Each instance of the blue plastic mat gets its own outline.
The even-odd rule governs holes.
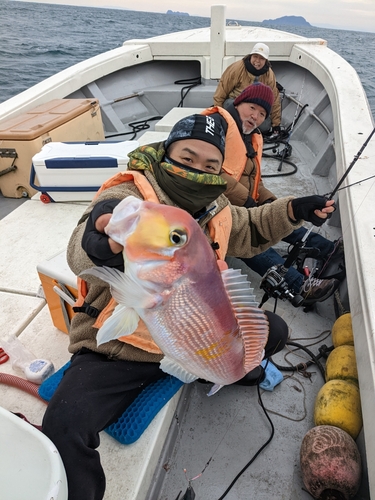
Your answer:
[[[106,432],[122,444],[131,444],[138,440],[142,434],[156,415],[161,409],[177,392],[182,387],[183,383],[178,379],[172,376],[161,379],[145,388],[137,397],[118,420],[105,429]],[[50,400],[62,378],[65,371],[69,366],[71,362],[68,362],[55,373],[41,384],[38,390],[39,396],[46,401]]]

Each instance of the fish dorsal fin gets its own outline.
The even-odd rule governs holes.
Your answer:
[[[190,383],[198,379],[198,377],[189,372],[176,362],[167,356],[166,356],[160,361],[160,366],[161,370],[177,378],[185,383]]]
[[[246,304],[258,308],[258,303],[255,296],[253,292],[254,290],[251,285],[246,276],[247,275],[243,275],[239,269],[229,269],[221,271],[222,279],[228,296],[232,303],[239,303],[241,298],[243,298]]]
[[[232,305],[233,311],[239,326],[239,330],[242,337],[244,348],[244,371],[247,373],[260,364],[264,355],[264,350],[269,334],[269,326],[267,317],[264,311],[259,308],[254,294],[246,275],[242,275],[240,269],[229,269],[221,272],[222,279],[227,293]]]

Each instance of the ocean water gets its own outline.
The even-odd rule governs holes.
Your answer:
[[[182,16],[114,9],[71,6],[7,0],[0,0],[0,103],[51,75],[76,63],[105,51],[121,46],[125,40],[154,36],[171,32],[209,26],[211,21],[208,17]],[[318,37],[327,40],[329,47],[338,53],[356,69],[367,95],[373,115],[375,117],[375,33],[371,33],[310,27],[297,27],[275,26],[279,29],[310,37]],[[237,20],[242,25],[260,26],[260,23]]]

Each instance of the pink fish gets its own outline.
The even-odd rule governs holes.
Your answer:
[[[81,274],[92,274],[109,283],[112,295],[118,304],[112,316],[108,318],[98,332],[97,339],[99,345],[110,340],[131,334],[136,329],[140,317],[144,321],[153,339],[164,355],[160,365],[161,369],[186,383],[202,378],[215,384],[209,394],[213,394],[224,385],[233,384],[262,362],[269,329],[267,317],[257,306],[250,284],[239,270],[227,269],[220,272],[216,257],[199,224],[184,210],[177,208],[140,200],[130,195],[117,206],[105,231],[114,240],[124,246],[123,254],[125,266],[124,273],[112,268],[98,267],[86,271]]]

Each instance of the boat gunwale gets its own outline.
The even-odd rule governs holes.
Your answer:
[[[370,488],[375,493],[375,447],[368,444],[375,442],[375,430],[372,424],[372,417],[375,412],[375,346],[372,338],[375,327],[375,317],[371,312],[375,310],[375,293],[374,289],[375,265],[371,252],[367,250],[373,242],[374,233],[368,229],[374,227],[371,211],[364,206],[364,199],[369,199],[375,188],[364,184],[355,189],[341,192],[339,201],[346,257],[346,267],[361,394]],[[282,53],[271,56],[271,61],[289,62],[308,69],[322,84],[326,90],[331,103],[334,123],[334,141],[337,179],[341,177],[374,127],[374,123],[366,95],[357,73],[347,61],[329,48],[323,39],[310,40],[295,34],[299,41],[285,41]],[[173,50],[189,45],[188,40],[170,43],[172,33],[148,39],[126,41],[122,46],[103,53],[69,67],[0,104],[0,122],[18,115],[54,98],[62,98],[78,90],[89,83],[118,70],[155,60],[179,59],[200,60],[210,56],[209,41],[195,42],[196,46],[206,46],[204,56],[172,54]],[[375,157],[375,144],[373,140],[359,162],[360,168],[352,170],[346,183],[356,182],[372,174],[371,159]],[[226,37],[222,62],[222,69],[243,57],[237,50],[245,44],[244,40],[234,41]],[[188,30],[185,32],[207,32],[211,28],[202,28],[198,30]],[[267,43],[275,45],[283,41],[267,39]],[[226,33],[240,33],[229,28]],[[272,28],[256,28],[276,32]],[[165,50],[167,46],[171,48],[170,54]],[[354,95],[355,106],[351,105]],[[292,46],[289,53],[286,48]]]

